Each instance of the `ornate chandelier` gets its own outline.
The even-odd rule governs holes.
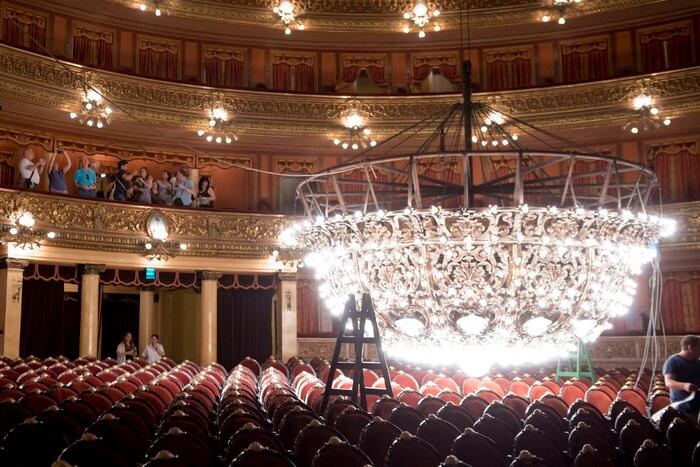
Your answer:
[[[583,0],[552,0],[552,9],[545,12],[540,18],[542,22],[549,22],[555,20],[560,25],[564,25],[566,22],[566,15]]]
[[[32,249],[41,245],[41,240],[45,237],[51,239],[56,238],[57,234],[53,231],[46,231],[35,228],[36,221],[32,213],[28,211],[18,211],[10,216],[10,225],[4,227],[3,238],[4,243],[11,243],[20,248],[27,249]]]
[[[647,131],[651,129],[657,129],[662,126],[669,126],[671,123],[671,119],[667,117],[662,117],[659,107],[654,104],[654,100],[648,90],[643,90],[632,99],[632,105],[636,115],[626,123],[623,128],[633,134],[637,134],[641,131]]]
[[[148,12],[146,11],[152,10],[156,17],[162,15],[161,3],[157,0],[141,0],[138,5],[138,9],[143,12]]]
[[[423,39],[426,35],[425,30],[432,19],[438,17],[440,14],[440,10],[432,3],[427,3],[423,0],[416,0],[412,7],[410,6],[403,14],[403,18],[408,23],[404,25],[403,30],[404,33],[410,33],[413,27],[418,28],[418,37]],[[437,32],[441,30],[440,24],[434,23],[433,26],[433,30]]]
[[[376,146],[377,142],[372,136],[372,132],[366,125],[365,117],[360,112],[359,107],[359,103],[353,101],[348,104],[348,109],[344,114],[341,120],[347,134],[341,138],[333,138],[334,145],[342,147],[342,149],[353,149],[351,150],[366,149]]]
[[[217,106],[211,110],[207,128],[198,130],[197,135],[204,138],[208,142],[214,142],[219,144],[223,143],[230,144],[234,141],[238,141],[238,138],[236,134],[233,130],[226,110],[223,107]]]
[[[72,120],[76,120],[80,123],[91,127],[102,128],[110,123],[113,110],[108,104],[104,102],[101,93],[92,88],[87,88],[84,92],[84,96],[81,101],[80,109],[76,112],[70,112],[69,115]]]
[[[305,26],[302,22],[297,19],[300,13],[300,8],[293,2],[289,0],[281,0],[273,7],[273,11],[278,17],[278,21],[280,21],[284,27],[284,33],[289,36],[292,32],[291,26],[294,24],[298,30],[304,30]]]
[[[591,342],[611,326],[610,319],[624,314],[631,305],[643,266],[655,258],[658,239],[671,234],[675,223],[648,213],[645,204],[657,187],[656,174],[638,163],[590,152],[552,150],[555,144],[577,145],[498,111],[483,103],[473,102],[467,84],[464,103],[454,105],[418,125],[435,131],[415,142],[416,126],[397,134],[361,162],[351,162],[309,177],[296,190],[308,218],[284,231],[279,239],[316,271],[320,293],[332,314],[341,313],[349,295],[370,295],[376,313],[384,348],[397,358],[459,365],[471,374],[483,373],[494,363],[519,364],[559,357],[580,339]],[[589,182],[600,170],[598,161],[605,166],[605,184]],[[433,167],[459,167],[460,173],[436,173]],[[528,149],[524,144],[543,144],[545,149]]]

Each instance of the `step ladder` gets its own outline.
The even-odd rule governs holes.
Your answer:
[[[595,382],[595,371],[587,343],[579,339],[577,344],[577,348],[576,352],[571,353],[566,356],[559,358],[556,371],[556,382],[559,383],[562,378],[588,378],[591,382]],[[582,368],[585,363],[586,369]]]
[[[359,310],[354,295],[350,295],[345,307],[341,320],[334,352],[321,407],[321,413],[325,413],[330,396],[347,396],[363,409],[367,411],[367,395],[375,395],[380,396],[387,394],[393,398],[393,393],[386,358],[382,349],[380,335],[370,294],[363,294]],[[353,369],[353,384],[352,389],[340,389],[332,388],[333,381],[336,369],[347,370]],[[375,371],[384,378],[385,388],[378,388],[366,387],[364,381],[364,369],[370,369]],[[339,361],[343,344],[354,344],[354,361]],[[365,361],[365,345],[372,345],[376,346],[378,361]],[[368,337],[366,330],[371,330]]]

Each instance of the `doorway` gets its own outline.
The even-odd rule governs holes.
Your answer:
[[[133,339],[137,346],[137,349],[141,352],[145,343],[140,342],[138,333],[139,331],[139,311],[140,299],[139,294],[129,293],[103,293],[101,304],[101,325],[100,358],[105,358],[109,357],[116,358],[116,349],[126,332],[131,332]]]

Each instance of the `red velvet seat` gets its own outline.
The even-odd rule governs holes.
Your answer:
[[[424,418],[431,414],[436,414],[446,403],[442,400],[436,397],[432,396],[426,396],[419,401],[416,408],[421,414]]]
[[[123,421],[112,414],[105,414],[86,429],[86,432],[91,433],[104,440],[111,445],[117,447],[122,454],[132,463],[136,463],[141,461],[146,451],[147,446],[146,442],[132,426],[125,421]]]
[[[473,426],[475,420],[463,407],[450,403],[448,403],[437,412],[438,417],[450,423],[459,429],[461,433],[465,429]]]
[[[26,421],[16,426],[8,432],[3,442],[3,450],[12,457],[21,461],[24,465],[31,466],[50,466],[68,444],[68,441],[65,435],[59,431],[55,431],[54,427],[34,419],[29,419]]]
[[[517,456],[523,451],[527,451],[543,460],[550,465],[555,466],[564,466],[568,464],[568,459],[558,445],[544,432],[530,425],[526,425],[524,429],[516,436],[513,442],[513,455]]]
[[[149,457],[156,455],[159,452],[164,450],[175,454],[179,458],[193,465],[204,467],[214,467],[219,466],[216,458],[207,445],[197,438],[173,429],[169,432],[158,437],[148,449],[148,453]]]
[[[424,440],[408,433],[404,431],[391,445],[387,453],[385,465],[388,467],[401,467],[409,465],[413,467],[434,467],[438,465],[442,458],[430,444]]]
[[[372,415],[376,417],[377,416],[383,418],[384,420],[388,420],[391,413],[401,403],[396,400],[392,398],[385,394],[380,400],[376,402],[372,410]]]
[[[364,467],[372,464],[371,460],[361,450],[346,443],[337,438],[333,437],[317,452],[312,461],[312,467]]]
[[[13,428],[27,419],[33,416],[32,412],[26,408],[17,404],[11,400],[0,402],[0,440],[2,440],[7,433]]]
[[[340,432],[349,443],[355,445],[359,444],[359,438],[362,431],[372,420],[373,417],[363,410],[352,407],[349,407],[339,415],[335,421],[334,428]]]
[[[399,437],[401,433],[401,429],[395,425],[389,422],[379,418],[374,418],[372,422],[365,427],[360,435],[359,446],[364,453],[370,458],[375,466],[384,465],[384,461],[389,448],[395,439]]]
[[[507,465],[505,455],[499,451],[494,442],[486,436],[480,434],[469,427],[459,436],[454,441],[451,452],[461,461],[473,467],[504,467]]]
[[[519,380],[515,380],[510,383],[509,391],[521,397],[529,397],[529,393],[530,387],[528,384],[523,381]]]
[[[559,395],[569,406],[579,399],[583,399],[586,392],[578,386],[572,382],[568,381],[562,385]]]
[[[257,443],[266,448],[280,453],[284,453],[285,449],[278,437],[269,431],[251,424],[243,427],[231,436],[227,441],[224,453],[225,465],[230,464],[233,459],[239,455],[253,443]]]
[[[280,440],[287,450],[292,450],[294,446],[294,442],[298,433],[312,421],[317,419],[316,415],[312,412],[301,407],[297,406],[286,414],[281,421],[278,428],[277,433]]]
[[[176,412],[164,418],[161,422],[156,433],[156,437],[160,436],[169,432],[172,428],[176,428],[182,431],[191,437],[197,438],[203,443],[208,445],[210,441],[210,437],[207,424],[203,425],[201,423],[197,418],[191,417],[181,411],[176,411]]]
[[[18,401],[21,406],[27,408],[32,414],[36,415],[40,413],[44,410],[53,405],[57,405],[57,401],[49,396],[44,394],[32,393],[34,394],[28,394]]]
[[[418,403],[424,396],[419,392],[408,389],[405,389],[395,397],[400,402],[414,408],[417,408]]]
[[[463,408],[471,415],[474,420],[478,419],[483,413],[486,408],[489,404],[489,402],[483,398],[477,395],[466,395],[460,405]]]
[[[417,380],[411,375],[400,370],[392,379],[393,382],[395,382],[404,388],[410,389],[416,391],[420,388]]]
[[[333,437],[346,441],[344,436],[338,431],[321,423],[319,420],[312,420],[307,426],[300,431],[295,440],[293,453],[299,467],[310,467],[314,456],[320,449],[324,445]]]
[[[598,389],[591,388],[585,393],[584,400],[595,406],[598,411],[606,415],[613,401],[611,397],[605,392]]]
[[[418,438],[422,439],[432,446],[437,453],[440,459],[444,459],[450,453],[453,442],[460,434],[460,430],[450,423],[432,414],[422,421],[418,428],[417,433]]]
[[[284,454],[262,447],[254,443],[234,459],[231,463],[229,467],[296,467]]]
[[[424,417],[415,409],[405,404],[401,404],[392,411],[388,421],[399,427],[402,431],[406,431],[414,435],[417,433],[418,428]]]

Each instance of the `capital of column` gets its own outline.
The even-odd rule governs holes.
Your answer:
[[[0,269],[23,269],[27,267],[29,263],[29,261],[25,259],[21,259],[5,257],[6,258],[0,258]]]
[[[298,274],[296,273],[292,273],[280,272],[282,273],[278,273],[278,277],[279,281],[297,281],[298,279]]]
[[[217,281],[222,277],[223,273],[218,271],[212,271],[202,270],[197,272],[199,279],[203,281],[208,280],[215,280]]]
[[[145,285],[147,286],[141,286],[139,289],[140,292],[153,292],[157,289],[155,286],[149,285]]]
[[[84,264],[83,273],[83,275],[98,275],[106,270],[106,265],[102,264]]]

